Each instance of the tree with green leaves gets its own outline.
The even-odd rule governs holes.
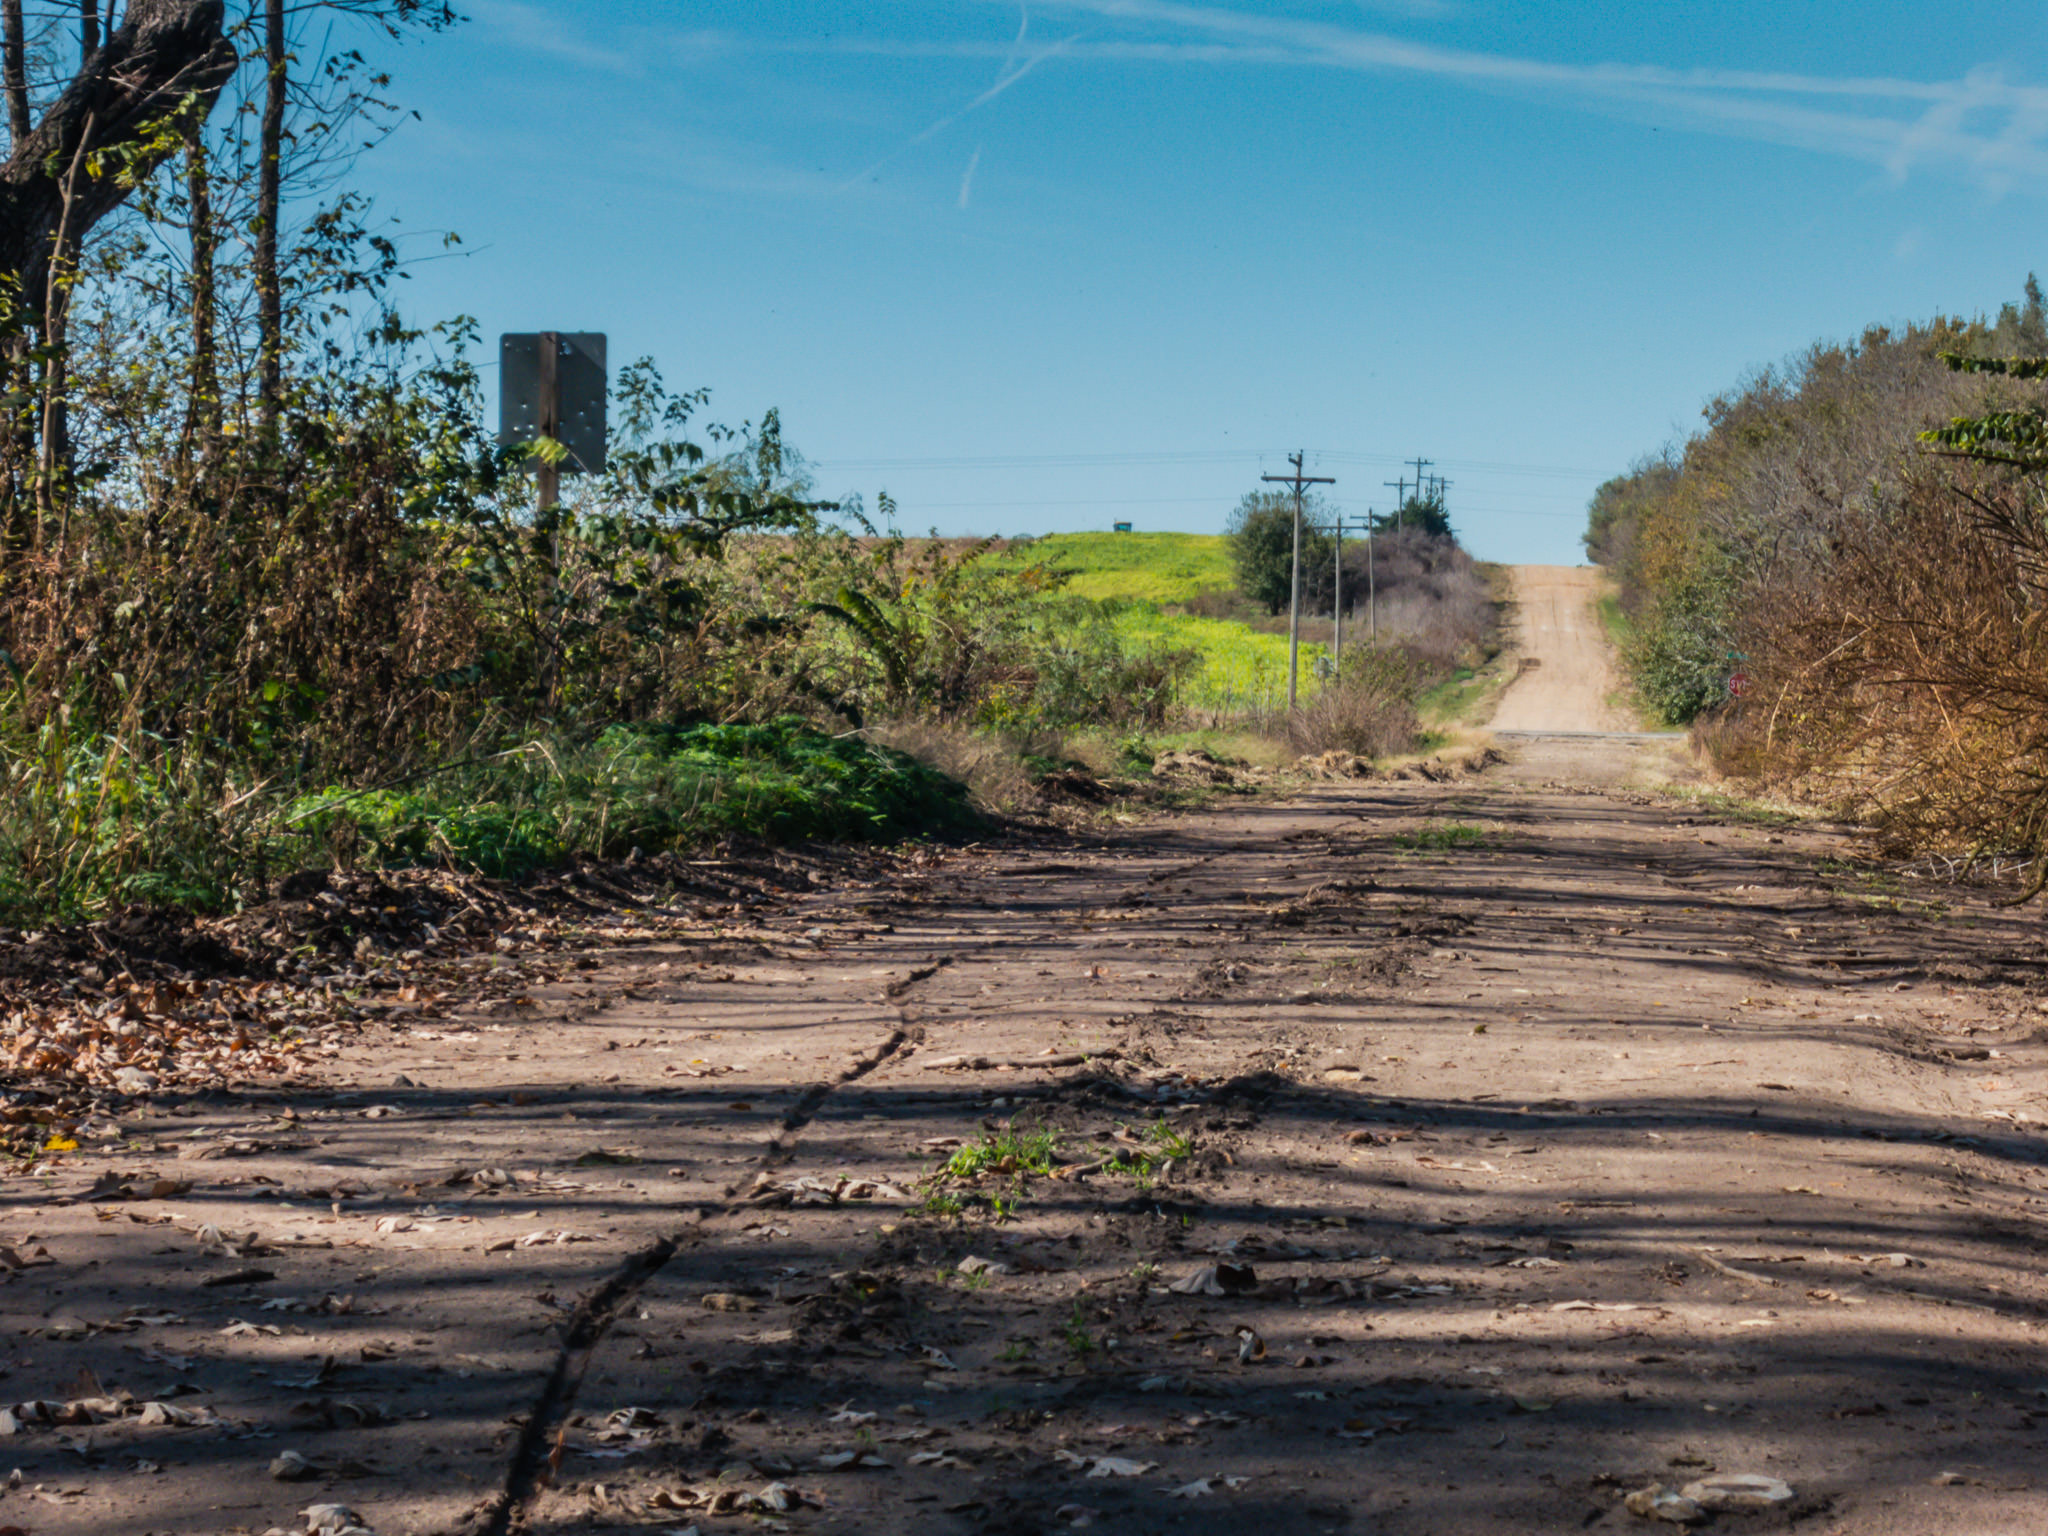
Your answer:
[[[1409,494],[1394,513],[1376,515],[1375,524],[1380,531],[1390,531],[1401,528],[1417,528],[1433,537],[1450,538],[1455,537],[1449,520],[1445,498],[1441,488],[1433,488],[1425,494]]]
[[[1231,515],[1225,528],[1239,589],[1250,600],[1266,608],[1269,615],[1277,615],[1288,607],[1292,591],[1294,504],[1293,494],[1273,489],[1248,492]],[[1311,494],[1304,499],[1301,557],[1304,608],[1315,608],[1317,595],[1328,591],[1334,563],[1334,543],[1323,527],[1330,519],[1322,499]]]

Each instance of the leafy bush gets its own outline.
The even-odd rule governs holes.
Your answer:
[[[1616,560],[1639,688],[1676,719],[1694,718],[1696,735],[1727,769],[1784,785],[1879,826],[1896,849],[2032,861],[2033,895],[2048,884],[2048,528],[2048,358],[2000,356],[2018,346],[2048,353],[2048,321],[2038,285],[2030,280],[2025,306],[2009,305],[1994,323],[1939,320],[1897,334],[1875,328],[1850,347],[1820,347],[1710,406],[1708,427],[1677,454],[1639,467],[1596,495],[1588,544]],[[1738,665],[1752,683],[1742,701],[1728,701],[1724,679]]]
[[[231,905],[268,876],[331,862],[393,866],[433,864],[513,878],[578,854],[607,857],[685,849],[733,832],[784,842],[818,839],[880,841],[960,833],[979,822],[960,783],[901,752],[785,718],[758,724],[610,728],[585,745],[539,740],[425,775],[414,785],[286,796],[222,779],[217,765],[173,749],[141,762],[104,735],[67,741],[48,723],[35,741],[0,745],[9,794],[0,805],[0,917],[20,922],[75,918],[130,902],[214,910]]]
[[[680,729],[613,727],[583,749],[553,748],[537,743],[414,790],[310,796],[291,813],[326,843],[345,827],[358,835],[369,858],[381,863],[448,863],[494,875],[515,876],[578,852],[605,857],[689,847],[732,832],[787,842],[815,839],[873,841],[959,832],[977,821],[960,784],[899,751],[854,737],[828,735],[793,717],[758,724],[704,725]]]

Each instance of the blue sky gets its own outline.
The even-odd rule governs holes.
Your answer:
[[[1693,426],[1704,401],[1756,366],[1873,323],[1997,309],[2048,256],[2048,11],[2008,7],[1992,26],[1960,24],[1952,7],[1888,0],[1706,5],[1476,0],[1191,4],[1154,0],[862,5],[465,0],[468,26],[391,52],[395,94],[422,117],[362,166],[381,208],[411,228],[459,231],[466,254],[421,265],[404,298],[415,319],[472,313],[485,330],[605,330],[613,361],[650,353],[674,385],[711,387],[715,418],[747,419],[774,405],[827,493],[890,491],[907,530],[1008,534],[1109,526],[1211,531],[1286,451],[1304,448],[1347,514],[1389,505],[1400,461],[1422,454],[1450,479],[1453,520],[1481,558],[1576,562],[1585,501],[1598,482]]]

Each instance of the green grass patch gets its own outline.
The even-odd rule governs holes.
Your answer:
[[[928,1176],[922,1210],[933,1216],[962,1216],[977,1206],[998,1223],[1012,1218],[1021,1192],[1031,1177],[1048,1177],[1053,1173],[1060,1146],[1058,1133],[1050,1129],[1022,1130],[1007,1127],[958,1148],[949,1159]],[[963,1186],[997,1183],[1009,1191],[1007,1195]]]
[[[1630,670],[1629,658],[1635,654],[1637,631],[1614,593],[1610,592],[1598,598],[1595,607],[1604,632],[1615,653],[1621,672],[1628,677]],[[1682,722],[1675,721],[1648,701],[1630,676],[1627,685],[1609,700],[1614,706],[1635,716],[1639,724],[1646,730],[1668,730],[1682,728]]]
[[[1073,1304],[1068,1320],[1061,1328],[1062,1338],[1071,1356],[1077,1359],[1083,1359],[1095,1353],[1098,1347],[1097,1341],[1087,1326],[1087,1319],[1082,1302],[1076,1300]]]
[[[1140,1189],[1149,1189],[1169,1163],[1191,1157],[1194,1149],[1192,1138],[1161,1119],[1155,1122],[1141,1136],[1142,1145],[1120,1147],[1103,1170],[1110,1175],[1131,1178]]]
[[[1485,841],[1485,829],[1474,824],[1458,822],[1431,822],[1411,833],[1397,833],[1393,840],[1398,848],[1412,852],[1442,852],[1481,846]]]
[[[1049,1129],[1019,1131],[1008,1128],[985,1134],[981,1141],[961,1146],[933,1177],[944,1180],[966,1180],[991,1175],[1051,1175],[1059,1146],[1058,1133]]]
[[[1221,714],[1266,714],[1285,706],[1288,663],[1287,636],[1256,631],[1239,622],[1164,611],[1152,603],[1119,604],[1111,619],[1119,639],[1128,650],[1188,650],[1199,656],[1198,664],[1181,684],[1179,702],[1186,707]],[[1304,643],[1300,663],[1303,692],[1315,691],[1314,660],[1326,652],[1326,647]]]
[[[1021,565],[1046,561],[1074,573],[1063,590],[1092,599],[1129,599],[1161,604],[1184,603],[1205,592],[1231,589],[1236,582],[1224,536],[1161,532],[1105,533],[1050,534],[1013,547],[999,558]]]
[[[1221,535],[1135,533],[1059,533],[1019,543],[997,558],[1020,565],[1045,561],[1073,574],[1060,591],[1102,603],[1119,645],[1127,653],[1191,651],[1200,660],[1179,688],[1177,704],[1208,714],[1267,716],[1285,707],[1288,649],[1286,634],[1260,631],[1239,620],[1182,613],[1173,609],[1207,593],[1234,591],[1236,584],[1227,538]],[[1315,663],[1329,648],[1306,642],[1301,647],[1301,689],[1306,694],[1315,692]]]
[[[243,782],[187,744],[144,758],[108,737],[86,733],[60,741],[48,730],[26,744],[0,735],[0,778],[13,792],[0,798],[0,919],[20,923],[79,920],[125,902],[186,911],[232,909],[253,877],[346,862],[369,867],[443,866],[514,878],[578,854],[607,857],[685,849],[731,833],[773,841],[888,841],[966,831],[979,824],[962,784],[904,753],[787,718],[758,724],[610,728],[589,742],[534,741],[387,787],[336,786],[297,796]]]
[[[706,725],[669,729],[614,727],[583,747],[529,745],[408,788],[355,792],[331,790],[298,802],[291,818],[328,843],[354,830],[371,862],[387,865],[444,863],[496,876],[516,876],[580,853],[609,857],[672,850],[736,832],[782,843],[814,839],[884,841],[963,830],[976,821],[960,784],[901,752],[847,736],[830,736],[792,717],[760,724]]]
[[[1621,652],[1625,654],[1634,634],[1634,630],[1616,595],[1610,592],[1601,596],[1596,602],[1596,611],[1609,641]]]
[[[1483,667],[1459,667],[1447,678],[1419,692],[1416,699],[1417,715],[1426,725],[1441,728],[1458,726],[1472,721],[1502,688],[1506,679],[1500,666],[1489,664]]]

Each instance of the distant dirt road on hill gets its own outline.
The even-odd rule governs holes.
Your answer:
[[[1524,671],[1505,691],[1490,725],[1494,730],[1599,732],[1635,730],[1636,723],[1610,702],[1621,682],[1595,605],[1603,592],[1602,575],[1596,568],[1524,565],[1510,568],[1516,607],[1515,642],[1524,659]]]

